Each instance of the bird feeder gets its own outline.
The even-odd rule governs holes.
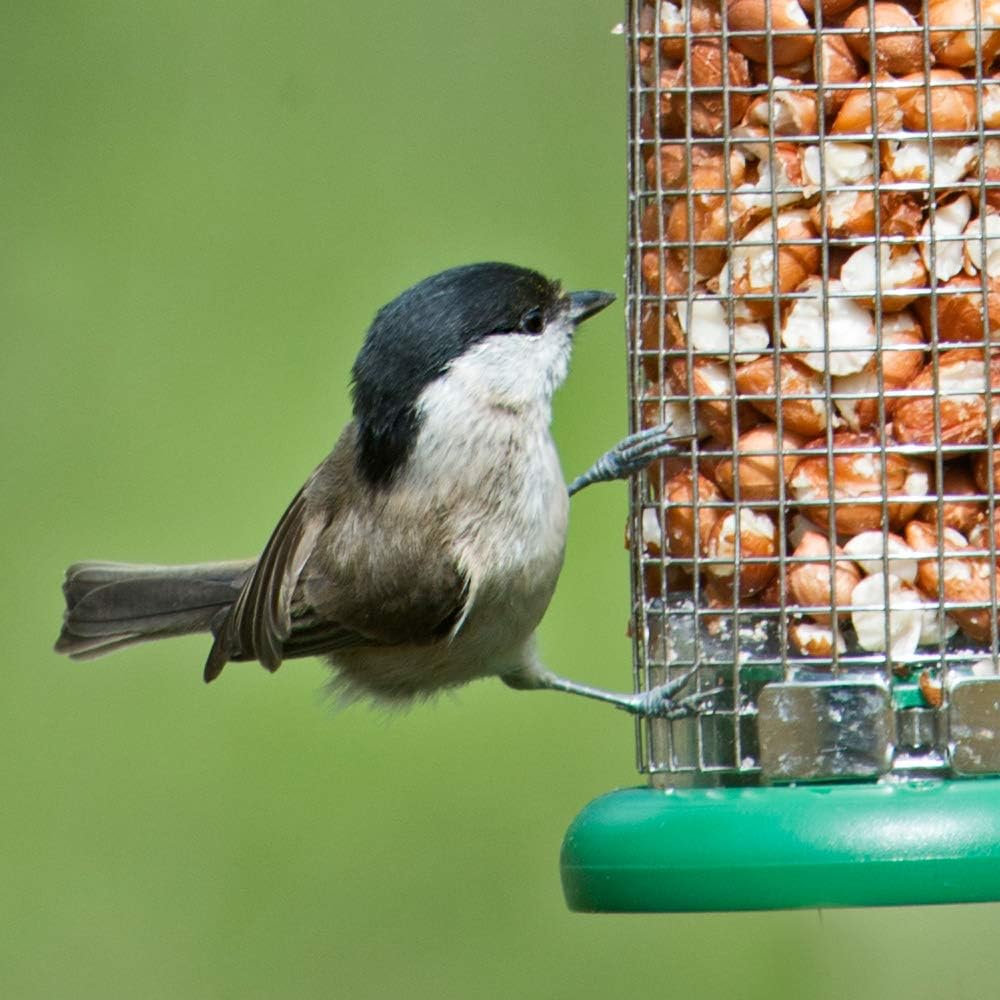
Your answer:
[[[630,0],[625,31],[629,71],[627,318],[632,428],[668,427],[691,446],[650,466],[632,484],[630,512],[635,683],[639,691],[692,673],[672,716],[637,721],[638,764],[647,786],[610,793],[587,806],[567,832],[561,860],[569,907],[588,911],[674,911],[1000,901],[1000,580],[996,524],[1000,519],[1000,79],[992,70],[1000,49],[1000,4],[993,0],[923,0],[923,4],[833,0]]]

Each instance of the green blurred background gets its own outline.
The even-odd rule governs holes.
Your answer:
[[[317,662],[293,662],[275,676],[241,665],[209,689],[200,680],[205,640],[180,640],[77,666],[50,653],[61,610],[59,583],[64,564],[87,556],[161,562],[240,557],[257,551],[292,493],[332,442],[348,414],[347,371],[375,308],[413,281],[444,266],[491,257],[532,265],[575,286],[621,288],[625,212],[623,45],[609,30],[622,15],[617,3],[459,3],[44,3],[7,5],[2,51],[2,378],[4,693],[2,702],[0,995],[13,998],[472,997],[995,997],[1000,907],[652,917],[578,916],[564,910],[558,878],[559,840],[576,811],[595,794],[634,781],[631,721],[608,708],[556,695],[515,693],[492,681],[389,718],[359,707],[338,714],[319,696],[325,673]],[[540,638],[549,664],[576,677],[619,688],[630,686],[624,487],[606,485],[576,499],[566,569]],[[577,473],[626,429],[620,310],[587,325],[555,414],[566,473]]]

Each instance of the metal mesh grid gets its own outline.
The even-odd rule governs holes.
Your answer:
[[[765,685],[799,679],[874,678],[893,690],[895,765],[948,769],[948,736],[934,716],[948,709],[948,677],[997,673],[998,636],[993,443],[1000,425],[1000,357],[993,355],[993,333],[1000,331],[1000,79],[991,68],[1000,47],[1000,1],[932,0],[907,5],[781,0],[690,0],[685,4],[629,0],[629,245],[627,291],[633,429],[665,424],[693,437],[689,454],[655,463],[633,485],[631,518],[636,686],[643,690],[700,665],[692,690],[714,690],[689,717],[638,724],[639,768],[680,781],[755,782],[761,772],[758,702]]]

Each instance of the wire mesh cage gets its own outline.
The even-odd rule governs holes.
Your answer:
[[[636,685],[644,690],[698,667],[686,690],[687,714],[638,723],[638,763],[654,785],[730,785],[915,775],[958,776],[1000,773],[1000,704],[995,444],[1000,434],[1000,336],[1000,79],[991,69],[1000,49],[1000,4],[992,0],[922,0],[916,3],[785,0],[630,0],[626,30],[629,65],[629,241],[627,293],[633,428],[667,425],[691,446],[651,466],[633,485],[631,512]]]

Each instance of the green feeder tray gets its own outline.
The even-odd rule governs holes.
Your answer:
[[[565,899],[572,910],[587,912],[694,912],[1000,901],[1000,779],[892,781],[876,784],[836,784],[775,787],[658,790],[639,787],[612,792],[589,803],[569,828],[562,847],[561,870]]]

